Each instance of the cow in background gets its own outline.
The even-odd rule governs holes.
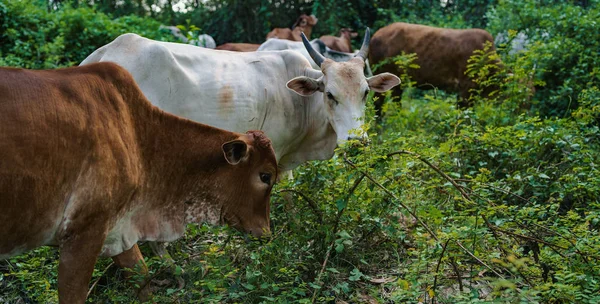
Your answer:
[[[60,250],[58,272],[58,291],[60,304],[80,304],[85,302],[89,283],[98,256],[114,257],[118,266],[132,268],[137,264],[145,266],[136,243],[140,241],[172,241],[182,236],[188,223],[228,224],[259,237],[269,231],[269,202],[271,190],[277,177],[277,162],[270,142],[261,131],[253,131],[242,134],[222,130],[168,114],[151,105],[138,87],[130,73],[115,63],[99,63],[86,66],[50,71],[35,71],[0,67],[0,188],[0,259],[4,259],[44,245],[58,246]]]
[[[302,41],[300,33],[303,33],[309,39],[310,39],[313,27],[317,24],[318,20],[313,14],[309,16],[302,14],[293,25],[291,30],[288,28],[276,28],[267,34],[266,39],[274,38],[291,40],[294,41]]]
[[[350,53],[352,52],[351,39],[357,37],[358,33],[349,28],[342,28],[340,31],[340,36],[336,37],[331,35],[325,35],[320,37],[320,40],[324,42],[326,46],[333,50],[341,52]]]
[[[220,45],[215,48],[217,50],[235,51],[238,52],[252,52],[257,51],[258,47],[259,48],[260,44],[244,43],[227,43]]]
[[[212,49],[216,48],[216,44],[214,40],[210,35],[206,34],[201,34],[196,38],[192,39],[188,39],[181,31],[178,27],[174,26],[167,26],[161,25],[158,30],[166,30],[170,31],[172,35],[178,38],[181,42],[193,45]]]
[[[483,29],[448,29],[407,23],[397,22],[380,29],[373,35],[369,57],[371,64],[375,65],[387,59],[406,53],[415,53],[418,57],[415,62],[421,68],[406,71],[419,88],[424,89],[438,88],[451,92],[459,93],[459,106],[468,106],[468,100],[471,94],[470,90],[476,88],[476,84],[465,74],[468,60],[475,50],[483,50],[486,42],[492,43],[491,53],[495,51],[492,35]],[[378,71],[388,72],[398,75],[404,73],[392,61],[380,67]],[[381,118],[381,109],[383,98],[380,98],[376,104],[377,113]],[[393,95],[400,97],[403,91],[399,86],[393,90]]]
[[[308,52],[303,42],[278,39],[272,38],[261,44],[257,51],[293,50],[302,54],[311,64],[314,69],[320,69]],[[348,53],[335,51],[326,46],[320,39],[314,39],[309,42],[313,49],[326,58],[328,58],[336,62],[345,62],[350,60],[355,57],[357,53]],[[373,76],[368,60],[365,60],[365,75],[369,77]]]

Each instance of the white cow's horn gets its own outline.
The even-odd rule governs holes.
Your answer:
[[[356,55],[355,57],[360,57],[364,60],[368,59],[369,46],[370,42],[370,30],[367,26],[365,33],[365,36],[360,50]]]
[[[307,39],[304,33],[302,31],[301,35],[302,39],[304,45],[311,57],[320,68],[322,63],[325,59],[325,57],[321,55],[321,54],[314,50],[312,46]]]

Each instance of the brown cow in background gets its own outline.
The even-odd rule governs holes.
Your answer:
[[[370,47],[369,59],[374,66],[386,59],[405,53],[416,53],[418,57],[415,62],[421,68],[408,70],[408,74],[420,89],[438,88],[451,92],[458,92],[460,97],[459,106],[468,106],[469,90],[476,88],[476,84],[465,74],[468,59],[472,56],[474,51],[483,49],[486,42],[490,42],[492,46],[491,51],[495,51],[492,35],[481,29],[449,29],[398,22],[379,29],[373,36]],[[377,72],[390,72],[399,76],[402,72],[392,61],[379,68]],[[381,116],[381,104],[383,99],[381,97],[376,104],[377,114]],[[399,98],[402,94],[402,90],[399,86],[394,89],[393,94]]]
[[[241,52],[253,52],[257,50],[260,46],[260,44],[244,43],[226,43],[221,45],[220,45],[215,48],[217,50],[223,50]]]
[[[352,53],[351,39],[357,37],[358,33],[349,28],[341,28],[340,31],[340,36],[338,37],[330,35],[324,35],[319,38],[325,45],[331,49],[336,51],[348,53]]]
[[[317,25],[318,19],[313,15],[309,16],[302,14],[297,20],[293,26],[291,30],[288,28],[276,28],[267,34],[266,39],[272,38],[285,39],[295,41],[302,41],[300,34],[303,32],[308,39],[310,39],[312,31],[313,26]]]

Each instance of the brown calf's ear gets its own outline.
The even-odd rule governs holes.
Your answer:
[[[395,86],[400,84],[400,79],[396,76],[390,73],[385,73],[379,74],[371,77],[367,79],[368,84],[371,90],[381,93],[385,92],[389,90]]]
[[[239,140],[235,140],[227,142],[222,145],[222,148],[225,158],[230,165],[236,165],[242,161],[247,157],[247,152],[248,148],[246,143],[242,140],[237,139]]]
[[[292,79],[285,84],[287,88],[294,91],[298,94],[302,96],[309,96],[313,94],[318,91],[323,91],[323,87],[322,83],[320,79],[316,80],[305,76],[300,76]]]

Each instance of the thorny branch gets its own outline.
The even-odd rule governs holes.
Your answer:
[[[288,192],[296,194],[301,197],[308,202],[308,204],[313,211],[318,217],[319,219],[319,223],[322,223],[323,219],[323,215],[321,211],[318,207],[318,204],[313,200],[303,193],[297,190],[293,189],[285,188],[287,189],[282,189],[278,191],[281,192]]]
[[[355,164],[347,158],[344,153],[343,157],[346,162],[355,169],[360,172],[377,186],[381,189],[387,194],[392,197],[408,212],[413,216],[422,227],[426,229],[435,240],[439,243],[441,243],[439,239],[435,233],[411,210],[397,197],[388,189],[375,180],[374,178],[367,173],[357,168]],[[499,277],[503,279],[503,276],[473,254],[467,249],[457,240],[455,240],[455,243],[464,250],[470,256]],[[448,176],[436,167],[432,165],[437,171],[446,176]],[[456,266],[452,260],[453,267],[457,267]]]
[[[320,287],[320,282],[322,275],[324,272],[330,256],[332,250],[335,244],[335,235],[337,232],[339,226],[339,222],[342,215],[346,208],[342,208],[344,209],[339,210],[335,221],[333,232],[334,238],[328,248],[326,254],[324,261],[315,281]],[[348,194],[346,197],[347,202],[357,188],[364,178],[364,175],[355,181]],[[315,288],[313,292],[311,303],[315,303],[316,298],[320,289]]]
[[[452,239],[448,239],[444,244],[442,250],[442,251],[438,260],[438,262],[436,266],[435,273],[434,282],[433,287],[434,295],[432,298],[432,304],[434,304],[435,294],[436,294],[437,282],[439,268],[441,263],[448,244],[451,240]],[[462,290],[462,286],[460,286],[460,290]],[[459,282],[461,280],[459,276]]]
[[[87,293],[86,298],[90,298],[89,297],[91,293],[94,289],[97,284],[106,272],[114,263],[115,262],[111,262],[101,273],[99,277],[94,282],[91,286]]]

